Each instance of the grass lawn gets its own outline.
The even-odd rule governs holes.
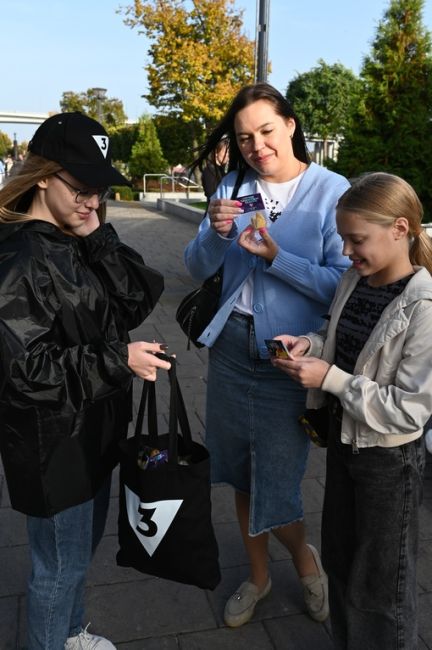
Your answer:
[[[188,204],[193,207],[199,209],[203,209],[201,210],[205,211],[207,206],[207,202],[199,201],[191,203]]]

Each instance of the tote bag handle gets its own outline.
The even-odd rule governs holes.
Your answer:
[[[180,424],[184,448],[186,454],[191,453],[193,444],[189,422],[183,398],[176,374],[176,358],[162,353],[157,353],[156,356],[171,363],[171,367],[168,371],[168,375],[170,386],[169,424],[168,447],[168,464],[174,465],[178,465],[178,424]],[[137,417],[135,429],[135,437],[141,435],[143,426],[146,403],[148,402],[147,414],[148,420],[148,432],[151,444],[158,448],[159,442],[157,418],[156,393],[155,382],[144,381]]]

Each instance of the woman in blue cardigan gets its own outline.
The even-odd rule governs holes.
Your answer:
[[[186,266],[195,280],[203,281],[223,266],[223,288],[218,312],[199,340],[210,348],[206,424],[206,441],[211,454],[213,481],[228,483],[234,488],[236,507],[242,536],[250,562],[250,575],[227,601],[224,614],[225,623],[232,627],[241,626],[252,617],[257,602],[269,593],[271,584],[268,567],[268,536],[271,531],[288,549],[304,589],[306,607],[313,620],[324,621],[328,615],[327,581],[317,550],[306,542],[301,494],[301,486],[310,442],[297,421],[305,406],[305,390],[270,364],[265,340],[287,331],[298,334],[319,328],[331,302],[340,276],[347,266],[335,224],[335,206],[339,197],[350,185],[345,178],[310,162],[300,124],[288,101],[271,85],[259,83],[240,90],[224,117],[208,139],[192,168],[202,167],[223,136],[229,141],[229,171],[210,201],[207,215],[185,253]],[[263,202],[267,225],[258,232],[250,224],[251,214],[243,211],[242,201],[229,199],[240,173],[242,180],[237,197],[260,193]]]

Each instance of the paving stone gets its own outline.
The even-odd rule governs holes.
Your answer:
[[[9,494],[5,477],[4,478],[4,475],[0,477],[1,482],[0,499],[0,508],[5,508],[10,507],[11,503],[10,502]]]
[[[321,512],[323,503],[324,493],[324,489],[321,483],[315,478],[305,478],[302,482],[303,508],[305,514],[317,512]]]
[[[28,577],[30,569],[30,560],[27,545],[21,545],[23,546],[5,547],[1,549],[0,574],[0,598],[11,596],[19,596],[24,594],[26,590]]]
[[[424,641],[419,637],[418,640],[418,650],[428,650],[430,646],[426,645]]]
[[[313,544],[317,549],[321,549],[321,526],[322,512],[317,512],[315,513],[308,513],[305,517],[305,521],[307,542]]]
[[[419,555],[417,569],[417,579],[419,586],[425,591],[432,592],[432,548],[429,541],[421,541],[419,545]]]
[[[234,498],[234,491],[230,486],[220,485],[213,486],[211,494],[212,502],[212,518],[214,523],[236,523],[238,526]]]
[[[104,536],[117,535],[117,529],[118,511],[119,507],[118,500],[119,502],[118,496],[111,496],[110,503],[107,520],[104,533]]]
[[[332,650],[333,646],[331,639],[324,625],[312,621],[306,615],[302,616],[297,615],[286,617],[282,619],[272,620],[265,621],[264,625],[274,645],[275,650]]]
[[[308,460],[307,466],[304,478],[317,478],[319,477],[325,480],[326,468],[326,450],[315,446],[311,444]]]
[[[164,637],[145,639],[139,641],[123,643],[118,643],[115,647],[119,650],[178,650],[179,648],[177,637],[173,636]]]
[[[147,580],[151,577],[141,573],[131,568],[117,566],[116,559],[116,555],[119,548],[117,534],[113,535],[105,535],[102,540],[94,556],[88,575],[87,582],[88,586],[104,585],[118,583],[125,583],[129,582],[134,583],[138,580]]]
[[[110,494],[111,498],[118,497],[119,493],[119,467],[117,466],[114,470],[112,474],[111,489]]]
[[[5,488],[5,478],[1,473],[0,475],[0,507],[2,506],[3,496],[3,491]]]
[[[18,630],[18,625],[19,599],[16,597],[2,597],[0,600],[0,646],[1,650],[15,650],[17,646]]]
[[[180,384],[183,385],[183,383],[188,382],[190,385],[190,382],[196,379],[203,381],[204,377],[207,373],[206,367],[203,365],[197,366],[196,362],[194,365],[190,364],[186,365],[181,365],[181,364],[177,366],[177,375],[179,379]]]
[[[205,592],[197,588],[155,578],[131,582],[91,587],[86,591],[87,616],[95,630],[99,630],[114,643],[137,640],[142,638],[164,636],[212,628],[215,626],[215,620]]]
[[[418,606],[419,626],[419,636],[425,648],[432,649],[432,629],[431,622],[432,600],[432,593],[424,594],[419,596]]]
[[[18,641],[17,650],[28,650],[27,641],[27,613],[26,598],[24,595],[19,598],[18,613]]]
[[[180,650],[207,650],[210,648],[213,650],[275,650],[262,624],[252,624],[236,629],[231,629],[225,628],[178,636]]]
[[[23,514],[13,510],[9,507],[0,508],[0,547],[6,547],[15,546],[23,544],[27,544],[26,518]]]
[[[231,567],[241,565],[247,565],[248,561],[246,552],[244,548],[238,523],[236,522],[230,523],[215,523],[214,528],[216,537],[219,547],[219,561],[222,568]]]
[[[420,540],[432,540],[432,499],[424,499],[420,509]]]

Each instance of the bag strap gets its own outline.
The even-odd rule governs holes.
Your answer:
[[[237,198],[240,186],[242,185],[246,170],[245,168],[241,168],[238,173],[235,184],[232,191],[230,199],[233,200]],[[210,280],[217,279],[221,286],[223,274],[223,263],[213,277],[211,276]]]
[[[217,271],[203,282],[202,287],[213,293],[217,293],[220,294],[223,280],[223,262]],[[239,189],[242,184],[246,170],[245,168],[241,168],[238,172],[235,184],[231,194],[231,200],[235,199],[238,195]],[[193,318],[189,317],[189,322],[187,348],[188,352],[191,348],[191,339],[190,330]],[[204,220],[207,215],[209,202],[207,202],[207,207],[203,217]]]
[[[141,434],[143,426],[145,410],[148,395],[149,395],[148,418],[148,430],[150,437],[157,439],[158,435],[158,430],[156,408],[156,402],[154,382],[151,382],[144,380],[136,422],[134,435],[138,436]]]
[[[171,365],[168,374],[170,385],[169,428],[168,457],[168,463],[172,465],[178,465],[178,423],[180,426],[185,453],[191,453],[193,444],[189,422],[183,398],[176,374],[176,358],[162,353],[155,353],[159,358],[168,361]],[[148,432],[151,444],[158,448],[158,433],[156,399],[156,391],[155,382],[144,380],[142,392],[136,421],[135,432],[135,436],[141,435],[143,424],[146,404],[148,400],[147,417],[148,415]]]
[[[238,173],[235,185],[234,186],[231,196],[231,200],[233,200],[237,198],[240,187],[242,185],[246,170],[245,168],[241,168]]]

